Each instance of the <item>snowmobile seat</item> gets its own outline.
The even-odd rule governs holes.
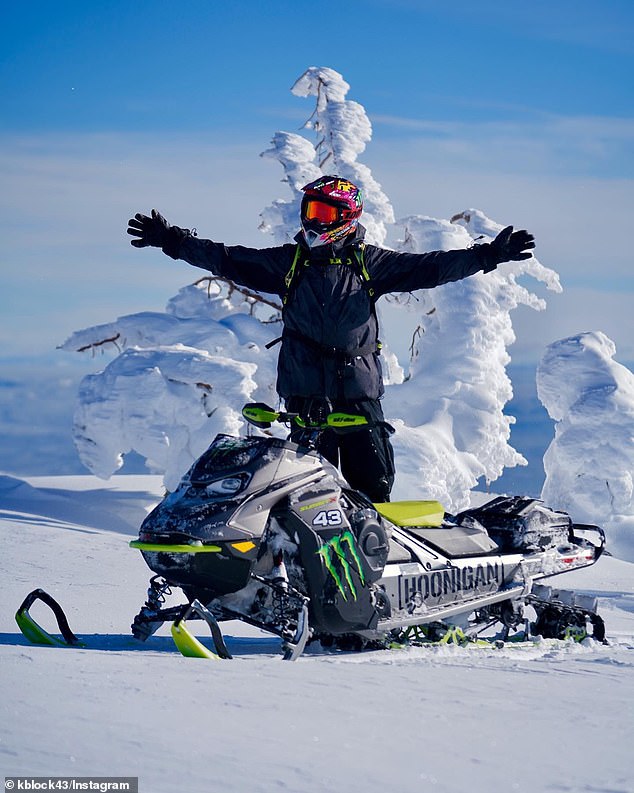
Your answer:
[[[488,554],[496,551],[499,547],[495,541],[491,538],[485,528],[479,525],[463,526],[445,524],[440,527],[409,527],[405,530],[450,558],[455,558]]]
[[[374,506],[379,513],[393,524],[402,527],[441,526],[445,514],[444,507],[437,501],[429,500],[427,501],[399,501],[375,503]]]
[[[423,541],[450,558],[482,555],[498,550],[498,546],[489,535],[484,527],[476,521],[472,521],[470,525],[458,525],[444,521],[445,511],[439,501],[398,501],[373,504],[377,511],[390,522],[404,529],[418,539]],[[397,561],[392,556],[398,553],[398,549],[393,549],[391,542],[389,561]]]

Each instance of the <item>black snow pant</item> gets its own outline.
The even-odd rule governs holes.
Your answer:
[[[375,503],[389,501],[395,474],[393,449],[389,437],[395,431],[385,420],[379,400],[360,400],[356,401],[340,400],[329,403],[325,400],[302,397],[292,397],[286,400],[286,411],[314,420],[319,418],[320,410],[322,414],[333,411],[362,415],[368,419],[369,424],[360,428],[341,430],[327,429],[322,432],[317,441],[317,451],[332,464],[340,468],[342,474],[352,488],[359,490]],[[297,427],[291,431],[290,440],[301,444],[306,431]]]

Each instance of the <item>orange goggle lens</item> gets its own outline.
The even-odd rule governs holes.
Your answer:
[[[336,221],[340,219],[340,210],[335,206],[317,201],[307,201],[305,207],[304,212],[306,220],[317,220],[320,222],[328,224]]]

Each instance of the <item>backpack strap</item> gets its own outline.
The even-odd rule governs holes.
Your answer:
[[[301,248],[300,244],[297,244],[293,260],[290,268],[286,274],[284,280],[286,290],[281,301],[284,308],[287,304],[294,286],[296,286],[297,280],[297,271],[301,253]],[[307,258],[304,262],[304,266],[308,265],[309,261]]]
[[[364,257],[365,243],[362,242],[354,248],[354,255],[359,268],[359,274],[370,298],[374,299],[375,291],[373,287],[370,275],[366,267]]]
[[[282,298],[282,311],[287,306],[289,299],[297,284],[299,274],[297,272],[301,254],[301,245],[297,244],[294,256],[291,265],[284,278],[284,283],[286,290]],[[274,339],[265,345],[265,349],[270,349],[282,341],[282,336]],[[308,266],[310,260],[306,259],[303,264]]]
[[[378,331],[379,324],[376,306],[375,291],[372,285],[372,280],[365,264],[364,256],[365,244],[366,243],[362,242],[354,248],[354,254],[358,267],[358,273],[370,299],[372,313],[375,319]],[[377,337],[376,350],[380,355],[383,344]]]

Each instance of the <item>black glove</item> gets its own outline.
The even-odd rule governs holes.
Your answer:
[[[127,234],[139,238],[131,240],[131,245],[139,248],[151,246],[161,248],[163,252],[175,259],[179,258],[179,251],[182,240],[193,234],[187,229],[182,229],[176,226],[171,226],[159,212],[153,209],[150,217],[137,213],[128,223]]]
[[[513,226],[508,226],[501,231],[493,241],[489,244],[489,258],[497,264],[507,261],[516,261],[528,259],[533,255],[530,249],[535,248],[534,236],[530,234],[525,230],[513,231]]]
[[[158,247],[162,247],[169,238],[169,232],[170,226],[165,219],[160,213],[153,209],[150,217],[139,213],[133,218],[128,221],[128,225],[127,234],[139,238],[131,240],[132,246],[140,248],[149,246]]]

